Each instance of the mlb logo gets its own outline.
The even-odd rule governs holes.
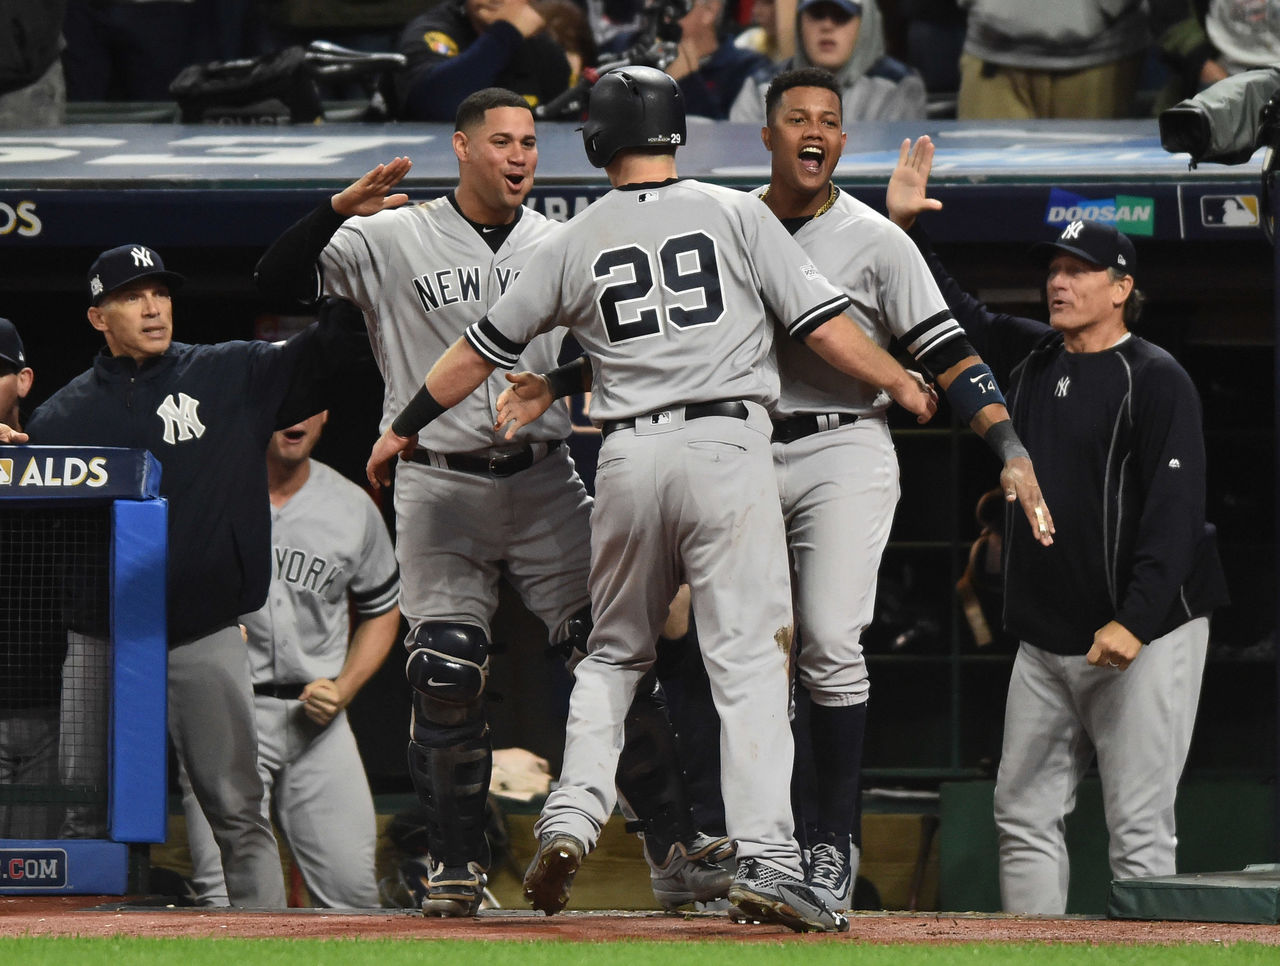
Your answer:
[[[1260,206],[1258,197],[1253,195],[1241,195],[1225,196],[1207,195],[1200,198],[1202,225],[1209,227],[1257,227],[1260,223]]]
[[[649,419],[650,424],[655,426],[669,424],[672,420],[672,414],[669,410],[650,414]]]
[[[644,204],[653,202],[659,200],[659,193],[656,191],[643,191],[638,194],[637,201],[640,204]]]
[[[9,458],[0,458],[0,485],[11,485],[13,478],[13,460]]]

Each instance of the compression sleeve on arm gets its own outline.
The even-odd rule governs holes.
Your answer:
[[[548,382],[553,398],[560,398],[584,392],[588,389],[587,381],[590,371],[587,366],[587,357],[582,355],[546,373],[545,377]]]
[[[301,302],[309,304],[315,302],[321,295],[319,272],[317,262],[328,243],[348,217],[335,212],[330,201],[326,200],[313,211],[284,231],[260,258],[255,268],[254,279],[260,293],[272,299]]]

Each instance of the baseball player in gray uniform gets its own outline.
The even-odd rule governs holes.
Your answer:
[[[309,459],[328,414],[321,413],[273,435],[266,454],[272,518],[272,581],[265,606],[242,618],[249,650],[258,738],[258,769],[264,784],[263,815],[274,817],[316,902],[325,907],[373,908],[380,905],[374,870],[376,819],[372,798],[345,708],[385,659],[397,635],[399,581],[390,536],[377,508],[364,491],[325,464]],[[219,848],[183,773],[184,804],[196,891],[202,905],[227,905]],[[353,604],[357,623],[350,634],[350,609]]]
[[[409,748],[409,770],[430,822],[426,830],[432,870],[419,896],[425,913],[452,917],[478,911],[490,858],[484,834],[484,804],[489,785],[492,752],[483,698],[499,577],[504,575],[547,629],[554,647],[570,660],[585,650],[592,617],[588,587],[591,502],[563,442],[571,427],[564,409],[508,440],[493,428],[495,401],[507,383],[500,374],[484,381],[423,433],[398,471],[395,495],[402,610],[410,624],[406,672],[414,693],[413,733]],[[469,96],[459,109],[453,141],[460,177],[452,194],[405,208],[406,194],[388,194],[411,167],[404,157],[379,166],[291,228],[265,254],[258,267],[258,284],[271,293],[311,299],[324,292],[348,299],[362,309],[385,385],[383,429],[422,386],[422,373],[515,282],[529,260],[561,227],[523,205],[536,170],[537,146],[533,116],[523,97],[495,87]],[[730,877],[710,860],[728,852],[728,842],[690,834],[691,819],[658,850],[667,862],[662,886],[684,901],[724,896]],[[521,365],[539,370],[554,367],[565,330],[549,328],[522,349]],[[626,797],[642,818],[662,810],[635,788]],[[661,708],[650,703],[644,710],[650,736],[662,732]]]
[[[849,910],[857,868],[861,756],[870,686],[860,638],[873,616],[878,571],[899,495],[899,470],[886,419],[889,398],[880,388],[832,369],[802,343],[779,338],[777,350],[781,389],[773,420],[773,456],[793,567],[797,636],[796,683],[809,700],[809,746],[796,753],[813,755],[816,802],[803,802],[805,839],[809,852],[808,882],[832,909]],[[829,72],[810,68],[778,74],[767,91],[763,142],[771,154],[771,182],[757,192],[818,267],[851,301],[849,313],[881,347],[895,339],[942,388],[964,422],[985,437],[1004,464],[1002,479],[1027,514],[1045,544],[1052,543],[1051,522],[1032,468],[987,368],[969,344],[913,243],[891,221],[836,187],[830,180],[845,144],[840,87]]]
[[[431,369],[424,385],[374,446],[368,466],[370,480],[385,485],[393,458],[413,452],[417,435],[491,376],[494,368],[518,365],[525,345],[560,321],[570,326],[592,362],[593,416],[603,432],[592,533],[591,601],[595,623],[572,690],[563,772],[536,826],[540,847],[525,876],[525,895],[535,907],[552,914],[565,906],[572,878],[610,815],[624,718],[638,683],[653,663],[657,637],[679,584],[687,579],[722,727],[722,782],[729,836],[737,842],[738,866],[728,897],[749,915],[801,930],[848,928],[804,884],[787,795],[793,750],[787,720],[791,613],[785,539],[771,460],[767,409],[778,395],[766,304],[800,338],[833,363],[877,385],[926,418],[937,404],[931,392],[871,341],[843,311],[849,300],[827,282],[762,204],[747,194],[678,178],[673,152],[685,139],[684,101],[674,80],[655,68],[625,67],[605,73],[592,89],[583,135],[589,161],[606,172],[614,188],[541,245],[511,289]]]
[[[833,910],[849,910],[857,867],[859,778],[869,685],[860,639],[873,614],[877,573],[899,494],[897,461],[885,418],[890,399],[880,388],[835,370],[800,341],[779,337],[776,345],[782,387],[773,414],[773,456],[794,571],[797,640],[796,679],[810,700],[809,736],[816,767],[817,802],[803,802],[809,881],[814,892]],[[954,377],[981,363],[956,323],[914,244],[888,220],[834,186],[830,179],[844,145],[839,87],[827,71],[806,69],[781,73],[769,87],[764,141],[772,156],[771,183],[757,192],[828,278],[850,298],[849,313],[880,347],[895,337],[930,372],[1006,460],[1005,479],[1033,520],[1038,505],[1047,528],[1051,525],[1030,463],[1021,449],[1002,403],[988,402],[979,384]],[[523,422],[536,417],[541,408],[516,410],[509,392],[499,400],[499,418]],[[529,383],[523,375],[513,388],[528,397],[565,380],[554,372],[545,383]]]

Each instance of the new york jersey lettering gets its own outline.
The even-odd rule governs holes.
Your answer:
[[[481,274],[478,266],[443,269],[419,276],[413,280],[414,287],[424,311],[429,312],[444,306],[462,302],[481,302]]]

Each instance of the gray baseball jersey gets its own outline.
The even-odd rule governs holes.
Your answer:
[[[495,254],[474,226],[463,217],[447,195],[432,201],[347,220],[330,241],[320,259],[324,292],[351,300],[364,313],[377,363],[385,381],[382,430],[419,390],[430,367],[461,334],[466,325],[479,319],[520,273],[533,248],[560,226],[531,209],[521,208],[516,225]],[[492,429],[496,399],[508,384],[500,373],[422,431],[418,445],[438,452],[455,453],[509,447],[510,443]],[[555,367],[563,331],[530,342],[521,360],[521,368],[541,372]],[[563,439],[570,432],[569,415],[559,407],[532,425],[522,428],[515,441]]]
[[[860,638],[873,617],[879,565],[887,542],[899,493],[899,468],[884,414],[891,402],[884,391],[834,369],[801,343],[780,339],[777,351],[782,390],[776,417],[810,414],[826,417],[821,432],[787,443],[774,443],[775,470],[794,564],[796,621],[802,638],[795,676],[819,705],[840,706],[866,701],[870,687]],[[793,235],[819,268],[852,301],[848,313],[879,346],[886,347],[894,336],[916,358],[926,360],[930,352],[963,335],[916,246],[897,226],[865,204],[839,190],[830,208],[800,225]],[[858,414],[857,423],[841,425],[840,414]]]
[[[848,314],[858,322],[873,341],[885,348],[894,337],[917,359],[927,358],[929,352],[964,334],[948,308],[923,258],[904,232],[879,213],[847,193],[839,191],[830,209],[804,223],[793,235],[825,276],[851,299]],[[776,415],[784,417],[798,413],[853,413],[864,415],[885,412],[891,403],[887,393],[834,369],[800,342],[779,340],[778,359],[782,388]]]
[[[388,532],[373,501],[360,488],[329,467],[313,460],[307,482],[281,507],[272,507],[273,574],[267,601],[262,609],[244,617],[254,685],[302,685],[320,678],[336,678],[345,663],[349,639],[349,600],[361,621],[394,610],[399,587],[395,559]],[[258,738],[258,766],[264,786],[263,814],[274,816],[313,895],[322,906],[368,908],[379,906],[374,866],[376,823],[372,799],[345,710],[323,727],[310,720],[297,698],[258,694],[254,699]],[[196,889],[205,903],[224,904],[226,895],[218,846],[184,782],[184,799]]]
[[[493,430],[496,398],[509,383],[497,372],[481,388],[422,430],[418,452],[432,458],[432,464],[406,463],[398,466],[395,501],[402,582],[401,609],[413,626],[424,621],[463,621],[489,631],[502,566],[531,610],[547,625],[554,639],[565,619],[586,605],[590,501],[564,446],[547,456],[544,444],[533,467],[504,480],[447,469],[438,454],[510,450],[513,445]],[[434,361],[516,281],[533,252],[562,228],[531,209],[520,208],[515,226],[495,253],[484,240],[483,231],[468,221],[448,197],[345,221],[319,259],[325,291],[351,300],[362,309],[385,385],[383,429],[417,391]],[[536,445],[565,438],[571,429],[567,410],[557,406],[542,419],[518,432],[515,443]],[[555,330],[530,341],[519,359],[519,367],[542,372],[555,367],[564,330]]]
[[[574,230],[561,233],[540,248],[516,287],[519,294],[495,305],[485,322],[467,330],[473,346],[498,366],[509,369],[519,362],[513,353],[559,321],[571,328],[593,366],[592,418],[601,421],[630,417],[671,405],[718,399],[746,399],[772,408],[777,398],[777,375],[771,360],[771,328],[756,324],[767,301],[794,337],[801,337],[846,306],[847,300],[831,287],[762,203],[740,191],[683,179],[668,185],[612,191],[573,219]]]
[[[793,755],[787,713],[791,620],[785,540],[770,456],[767,413],[777,391],[766,305],[798,335],[810,331],[844,308],[848,300],[827,283],[764,205],[748,194],[686,180],[614,190],[584,211],[540,249],[507,295],[466,335],[474,348],[501,368],[515,365],[520,347],[559,318],[569,325],[593,362],[593,415],[606,429],[598,466],[592,530],[591,601],[595,621],[586,656],[575,671],[561,783],[547,801],[535,833],[567,832],[592,846],[615,804],[613,780],[626,712],[640,678],[652,664],[659,630],[680,581],[687,580],[721,721],[722,785],[728,834],[737,842],[738,858],[762,858],[795,877],[801,873],[786,783],[760,777],[790,774]],[[727,400],[739,405],[699,411],[693,404]]]

